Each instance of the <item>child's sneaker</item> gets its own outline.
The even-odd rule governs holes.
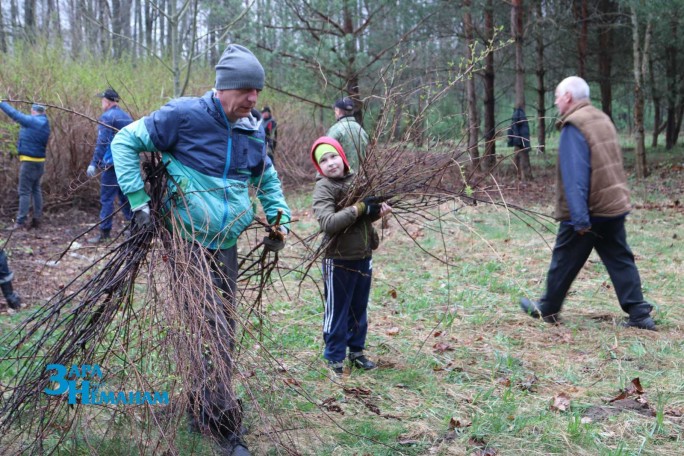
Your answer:
[[[363,352],[357,352],[351,353],[349,355],[351,366],[365,370],[371,370],[377,367],[375,363],[366,358]]]
[[[343,361],[337,362],[328,361],[328,366],[333,373],[339,376],[343,375],[344,371],[344,365]]]

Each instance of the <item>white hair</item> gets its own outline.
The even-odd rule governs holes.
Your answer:
[[[556,95],[563,95],[566,93],[570,93],[572,97],[573,101],[578,101],[588,99],[590,95],[590,88],[585,80],[577,76],[570,76],[561,81],[558,85],[556,91]]]

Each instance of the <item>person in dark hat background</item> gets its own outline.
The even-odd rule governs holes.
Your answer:
[[[31,108],[31,115],[27,115],[15,109],[4,101],[0,99],[0,110],[4,111],[10,118],[20,125],[17,147],[18,156],[21,163],[19,175],[18,191],[19,195],[19,206],[16,221],[11,229],[34,228],[39,228],[42,221],[43,200],[42,196],[41,179],[45,171],[46,149],[50,134],[50,124],[45,112],[45,106],[38,104],[33,104]],[[30,225],[27,220],[31,204],[33,202],[33,217]]]
[[[129,202],[120,188],[117,179],[111,151],[111,142],[118,131],[132,122],[131,116],[119,107],[120,96],[113,88],[108,88],[97,95],[101,100],[101,105],[104,112],[99,119],[97,140],[92,159],[85,174],[90,178],[94,177],[99,169],[101,171],[100,194],[101,209],[100,214],[100,231],[95,237],[88,239],[88,243],[97,243],[105,241],[110,238],[115,210],[115,203],[117,199],[126,221],[131,221],[132,215]]]
[[[341,145],[346,154],[350,168],[359,173],[359,167],[365,158],[366,154],[366,150],[369,140],[368,134],[358,122],[354,116],[354,103],[352,99],[345,97],[336,101],[333,105],[336,121],[327,132],[325,136],[330,137],[338,141]]]
[[[264,128],[266,136],[266,140],[268,148],[267,154],[274,165],[274,157],[275,151],[277,144],[277,137],[278,133],[277,128],[277,122],[273,116],[271,110],[270,106],[264,106],[261,111],[262,119],[262,124]]]
[[[243,46],[232,44],[227,47],[216,66],[215,88],[200,97],[174,99],[160,109],[127,126],[115,136],[111,148],[118,180],[134,211],[133,229],[137,230],[151,224],[149,202],[141,175],[139,154],[146,151],[161,152],[168,176],[169,192],[177,196],[169,203],[169,222],[179,227],[178,234],[188,242],[193,256],[188,260],[201,267],[200,257],[206,258],[214,286],[204,299],[202,321],[212,322],[201,341],[207,348],[193,370],[188,389],[192,430],[211,435],[218,441],[222,455],[243,456],[250,454],[242,435],[242,407],[233,388],[234,348],[239,311],[236,298],[238,269],[237,246],[238,237],[253,222],[254,214],[249,187],[255,188],[269,224],[280,222],[280,239],[264,243],[266,249],[276,251],[284,247],[284,239],[291,216],[283,194],[280,181],[264,146],[265,136],[259,111],[254,109],[265,80],[263,67],[256,57]],[[187,276],[188,264],[171,261],[172,275]],[[175,189],[182,186],[182,195]]]

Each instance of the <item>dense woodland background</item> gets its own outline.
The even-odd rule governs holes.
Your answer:
[[[267,87],[258,103],[271,105],[280,126],[279,167],[286,183],[311,178],[307,155],[308,145],[334,121],[330,104],[341,95],[349,94],[358,102],[360,118],[379,146],[401,143],[406,149],[438,151],[462,150],[471,171],[492,171],[503,158],[512,157],[520,180],[534,179],[527,150],[507,149],[504,138],[514,106],[525,108],[532,132],[532,153],[544,153],[555,137],[553,91],[559,80],[574,73],[590,81],[594,102],[610,115],[634,151],[637,177],[648,175],[648,154],[644,146],[672,148],[677,142],[684,113],[684,79],[680,77],[683,1],[571,0],[380,0],[285,0],[153,1],[131,0],[0,0],[0,96],[11,100],[48,103],[53,132],[46,178],[49,204],[79,201],[80,190],[95,191],[97,186],[85,180],[84,171],[91,154],[96,130],[93,120],[101,113],[95,93],[110,85],[120,92],[125,106],[136,118],[154,110],[174,96],[203,94],[214,82],[213,66],[228,42],[242,43],[254,51],[267,69]],[[0,115],[1,193],[12,200],[17,175],[6,154],[14,148],[16,126]],[[27,111],[27,104],[14,105]]]

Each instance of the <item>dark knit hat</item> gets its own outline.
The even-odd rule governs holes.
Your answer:
[[[261,113],[268,112],[270,114],[271,114],[271,110],[269,106],[264,106],[261,111]]]
[[[339,99],[334,103],[334,107],[345,111],[353,111],[354,107],[354,103],[353,102],[350,98],[347,97],[343,97],[345,98]]]
[[[33,104],[31,108],[32,110],[40,113],[44,113],[46,109],[45,106],[38,104]]]
[[[111,88],[108,88],[103,92],[96,95],[101,98],[105,98],[111,101],[117,102],[121,99],[120,98],[118,94],[115,90]]]
[[[264,69],[256,57],[246,48],[240,45],[230,44],[223,53],[216,67],[216,75],[215,88],[219,90],[242,89],[263,89],[265,77]]]

